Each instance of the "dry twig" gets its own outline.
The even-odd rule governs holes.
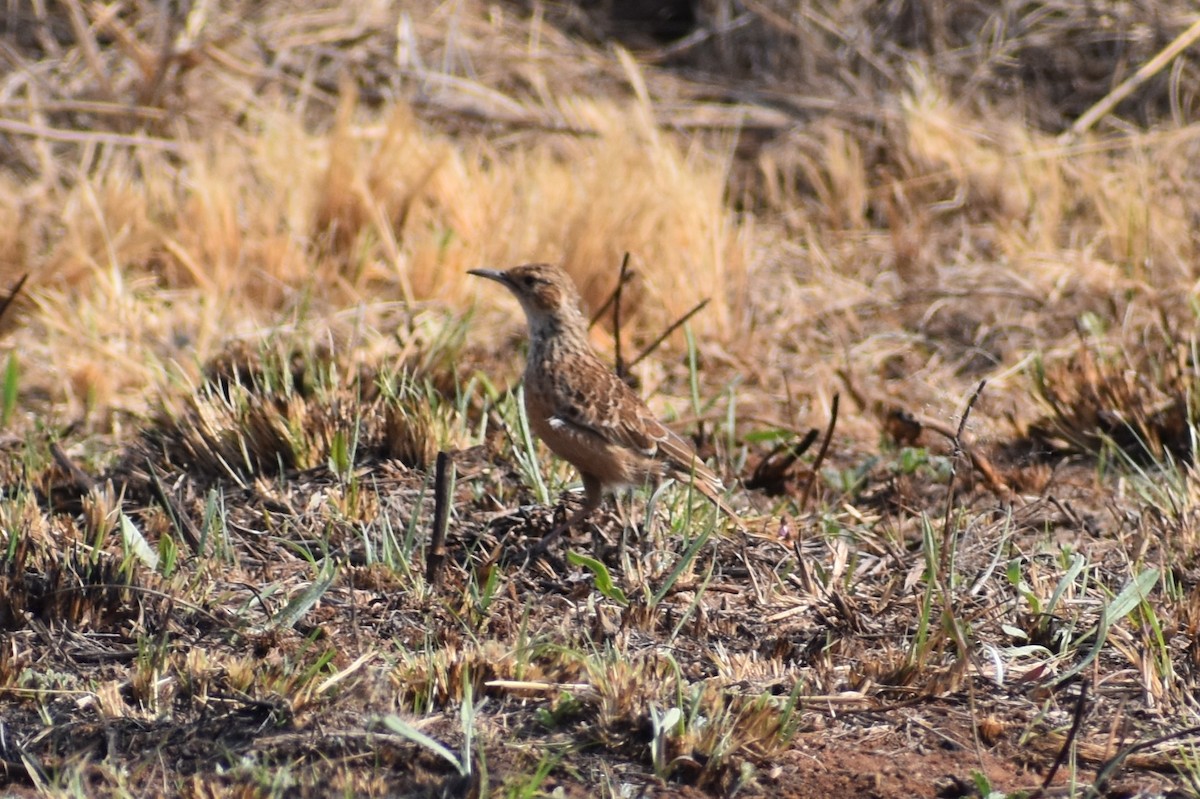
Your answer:
[[[0,301],[0,321],[1,321],[24,286],[30,274],[25,272],[17,281],[10,290],[7,297]]]
[[[1115,88],[1078,118],[1072,126],[1058,138],[1058,144],[1064,144],[1085,132],[1140,86],[1160,71],[1186,49],[1200,38],[1200,17],[1195,22],[1154,57],[1147,62],[1130,77]]]
[[[637,273],[626,268],[630,254],[626,253],[625,259],[623,261],[620,276],[620,281],[597,311],[592,316],[589,320],[589,329],[597,323],[604,315],[618,298],[624,282],[628,282],[635,278]]]
[[[636,367],[641,361],[659,347],[671,334],[688,321],[708,304],[711,298],[704,298],[675,322],[670,325],[666,330],[646,347],[640,353],[629,365],[629,369]]]
[[[804,512],[806,508],[821,465],[828,451],[837,420],[840,402],[840,394],[835,393],[832,400],[830,420],[823,441],[812,466],[813,478],[806,487],[800,503],[800,511]]]
[[[455,479],[455,471],[453,461],[447,452],[441,451],[437,454],[435,477],[435,504],[433,525],[427,557],[425,579],[430,585],[436,587],[441,579],[441,569],[445,559],[445,540],[449,522],[450,507]]]

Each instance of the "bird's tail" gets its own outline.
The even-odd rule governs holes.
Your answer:
[[[710,501],[742,531],[747,529],[744,523],[737,513],[725,502],[722,496],[724,488],[719,478],[704,464],[697,458],[693,461],[691,473],[679,469],[679,478],[690,481],[694,489]]]

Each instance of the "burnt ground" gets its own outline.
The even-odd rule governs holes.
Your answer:
[[[1063,796],[1085,784],[1111,797],[1186,788],[1173,741],[1132,753],[1123,748],[1172,730],[1171,712],[1148,701],[1139,641],[1148,628],[1114,629],[1097,655],[1091,648],[1105,601],[1092,587],[1127,583],[1132,524],[1096,499],[1110,488],[1084,458],[1059,462],[1037,496],[1000,495],[968,459],[933,445],[926,463],[904,474],[902,450],[890,445],[859,462],[859,482],[843,493],[825,483],[808,495],[812,510],[747,515],[749,533],[723,527],[700,505],[686,539],[666,528],[684,512],[685,491],[669,492],[650,534],[631,528],[620,546],[624,505],[538,552],[537,541],[566,510],[532,503],[505,434],[451,455],[458,474],[441,569],[429,580],[434,477],[423,467],[372,454],[386,428],[360,423],[364,456],[340,474],[325,466],[276,473],[239,471],[239,481],[180,467],[180,438],[197,419],[184,417],[150,429],[107,474],[90,477],[63,451],[35,489],[9,495],[22,532],[5,572],[6,791],[32,794],[68,775],[87,792],[120,783],[148,792],[237,791],[301,794],[475,795],[502,785],[570,796],[594,795],[598,785],[646,796],[816,796],[836,791],[876,797],[978,795],[979,786]],[[104,500],[122,494],[124,513],[164,555],[164,538],[178,548],[172,565],[151,571],[119,536],[97,550],[86,528]],[[464,741],[463,701],[473,708],[470,775],[383,724],[383,717],[398,712],[457,754]],[[1064,588],[1074,602],[1038,614],[1017,588],[1055,587],[1071,548],[1087,552],[1089,581]],[[1186,633],[1164,630],[1165,654],[1184,672],[1193,661]],[[772,487],[799,502],[813,474],[795,465]],[[953,546],[945,583],[928,559],[929,536]],[[565,555],[580,552],[603,562],[617,592]],[[684,725],[665,737],[654,725],[671,706],[688,713]],[[1182,585],[1195,582],[1195,564],[1161,563]],[[856,456],[833,445],[829,461],[850,472]],[[1142,540],[1144,563],[1163,562],[1158,541]],[[995,447],[986,468],[1015,475]],[[739,503],[762,507],[775,500],[746,490]]]

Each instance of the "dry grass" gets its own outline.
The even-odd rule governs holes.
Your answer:
[[[647,790],[749,795],[964,795],[981,780],[1006,793],[1036,788],[1066,746],[1057,792],[1196,789],[1195,733],[1131,754],[1120,748],[1197,725],[1197,485],[1194,471],[1198,142],[1196,53],[1186,49],[1080,136],[1070,125],[1195,22],[1184,3],[781,3],[768,0],[699,3],[689,38],[653,41],[609,11],[572,4],[199,3],[172,17],[148,1],[103,5],[10,3],[0,31],[0,286],[31,276],[0,323],[0,464],[2,784],[13,793],[169,795],[626,795]],[[510,387],[518,374],[522,321],[509,299],[464,280],[467,268],[548,259],[566,264],[593,310],[610,296],[625,252],[637,276],[625,291],[619,332],[605,316],[592,335],[602,353],[638,351],[704,297],[712,302],[636,370],[651,404],[693,435],[728,478],[748,478],[764,455],[841,412],[824,462],[811,448],[764,492],[737,491],[754,534],[733,535],[679,489],[639,499],[536,560],[527,556],[558,515],[571,472],[530,450]],[[438,451],[456,462],[445,563],[427,574]],[[958,423],[981,380],[987,381],[957,441]]]

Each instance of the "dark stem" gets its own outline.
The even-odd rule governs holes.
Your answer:
[[[10,290],[8,296],[0,302],[0,318],[1,320],[22,289],[29,276],[29,272],[20,277]]]
[[[439,450],[436,461],[434,494],[435,500],[434,517],[426,566],[426,582],[435,587],[440,583],[441,569],[445,559],[445,540],[449,522],[449,513],[455,474],[453,461],[447,452]]]
[[[620,288],[619,284],[600,307],[590,318],[588,324],[589,329],[597,323],[607,312],[612,305]],[[626,270],[623,263],[622,272],[624,282],[628,282],[636,276],[636,272],[632,270]],[[624,259],[628,260],[629,256],[627,253]]]
[[[629,252],[625,252],[619,272],[619,278],[613,294],[613,324],[615,343],[615,368],[617,375],[625,381],[628,370],[623,360],[621,346],[621,320],[622,294],[627,278],[630,256]]]
[[[636,367],[643,359],[649,355],[663,343],[669,336],[701,310],[709,303],[711,298],[705,298],[685,314],[678,320],[669,326],[665,331],[645,348],[629,365],[629,369]]]
[[[838,416],[840,401],[840,393],[835,393],[832,400],[830,420],[823,441],[812,466],[812,477],[806,487],[799,506],[801,514],[805,512],[814,485],[819,478],[820,467],[828,451]]]

